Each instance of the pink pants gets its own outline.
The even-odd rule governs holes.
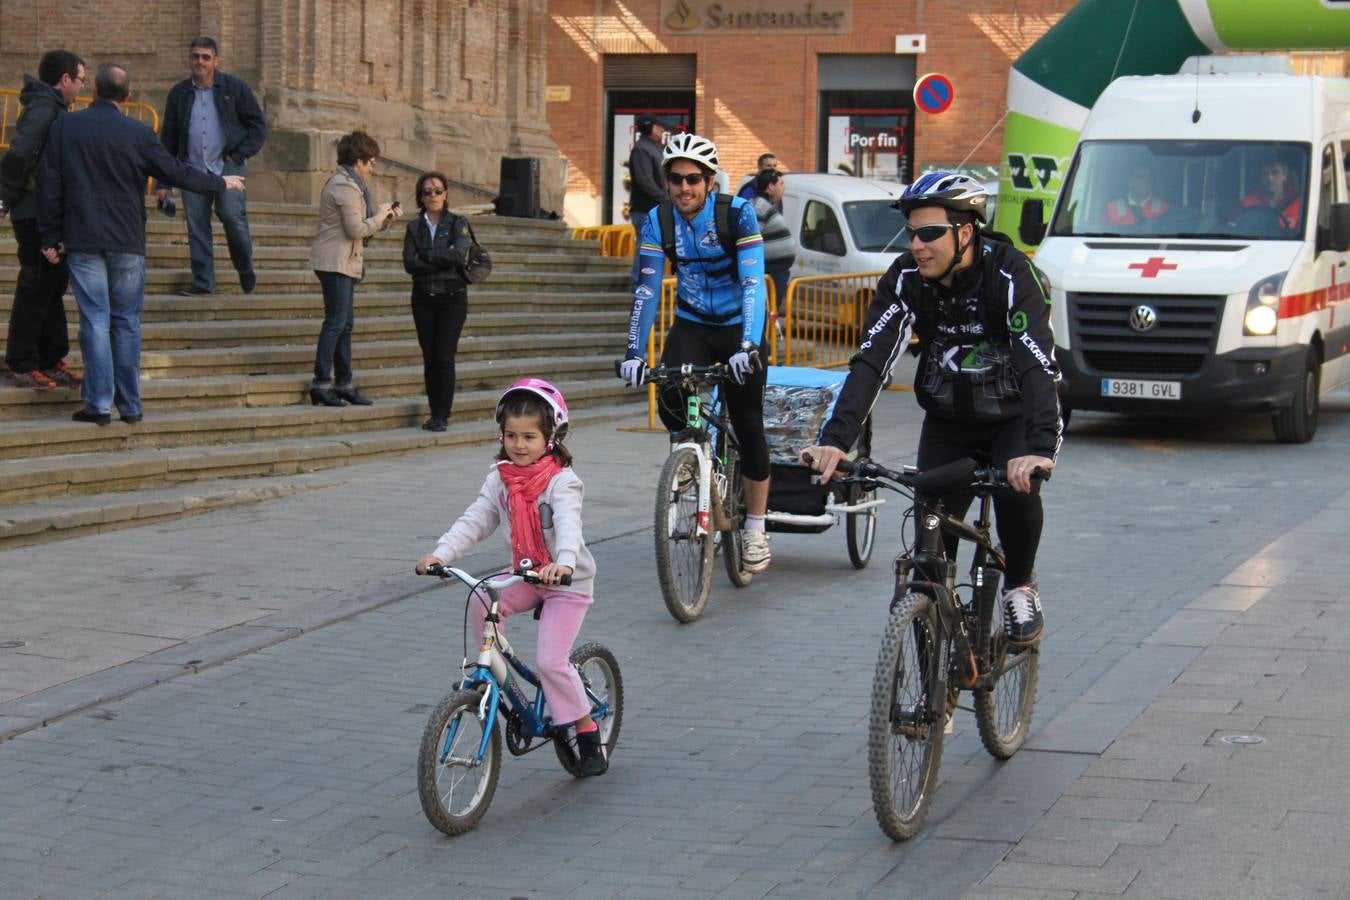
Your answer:
[[[499,612],[503,620],[518,613],[532,611],[540,601],[544,601],[537,638],[537,670],[550,711],[553,723],[561,725],[574,722],[589,714],[590,704],[579,676],[568,658],[592,598],[584,595],[551,587],[520,583],[501,592]],[[470,603],[470,618],[475,634],[481,642],[487,610],[488,597],[479,591]],[[504,622],[497,625],[500,631],[505,632]]]

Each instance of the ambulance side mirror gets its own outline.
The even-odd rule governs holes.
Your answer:
[[[1047,228],[1044,218],[1044,201],[1040,199],[1032,199],[1028,198],[1023,201],[1021,209],[1018,231],[1019,237],[1022,243],[1032,246],[1037,246],[1043,241]]]
[[[1335,203],[1330,206],[1329,217],[1329,233],[1328,248],[1338,252],[1345,252],[1350,249],[1350,203]]]

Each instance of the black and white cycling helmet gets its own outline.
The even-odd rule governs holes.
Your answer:
[[[667,171],[673,162],[682,159],[692,161],[714,174],[719,170],[717,147],[708,139],[693,133],[681,133],[669,137],[664,148],[662,164]]]
[[[921,207],[938,206],[957,212],[968,212],[974,214],[982,224],[987,221],[986,215],[988,192],[981,183],[966,175],[942,171],[935,171],[923,175],[905,189],[896,206],[907,215],[913,210]]]

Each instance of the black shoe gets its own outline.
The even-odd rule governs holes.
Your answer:
[[[124,414],[120,416],[121,421],[127,424],[135,424],[140,423],[143,419],[143,414],[128,415]]]
[[[448,424],[446,419],[431,417],[422,424],[422,429],[434,432],[445,432]]]
[[[591,731],[577,734],[578,767],[582,777],[596,776],[606,773],[608,765],[605,750],[601,742],[600,730],[597,728]]]
[[[92,423],[102,426],[110,425],[111,417],[110,413],[100,413],[83,407],[72,415],[72,421]]]
[[[239,273],[240,286],[244,294],[250,294],[254,291],[257,282],[256,273],[251,269],[247,271]]]
[[[182,296],[196,296],[209,295],[215,293],[210,289],[204,288],[194,284],[186,288],[180,289],[177,293]]]
[[[372,405],[374,401],[367,398],[359,394],[358,390],[354,387],[336,387],[333,389],[337,396],[353,405],[364,406]]]
[[[332,407],[341,407],[347,405],[332,387],[311,387],[309,390],[309,395],[312,405],[322,405]]]
[[[1036,584],[1031,584],[1013,588],[1004,592],[1002,597],[1005,629],[1005,634],[1010,645],[1016,647],[1031,645],[1040,640],[1044,622]]]

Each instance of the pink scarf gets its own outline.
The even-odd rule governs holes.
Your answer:
[[[498,472],[508,492],[507,504],[512,534],[513,567],[519,567],[521,559],[530,559],[536,569],[548,564],[551,560],[544,538],[537,499],[563,467],[552,454],[547,454],[531,465],[522,466],[506,461],[498,462]]]

